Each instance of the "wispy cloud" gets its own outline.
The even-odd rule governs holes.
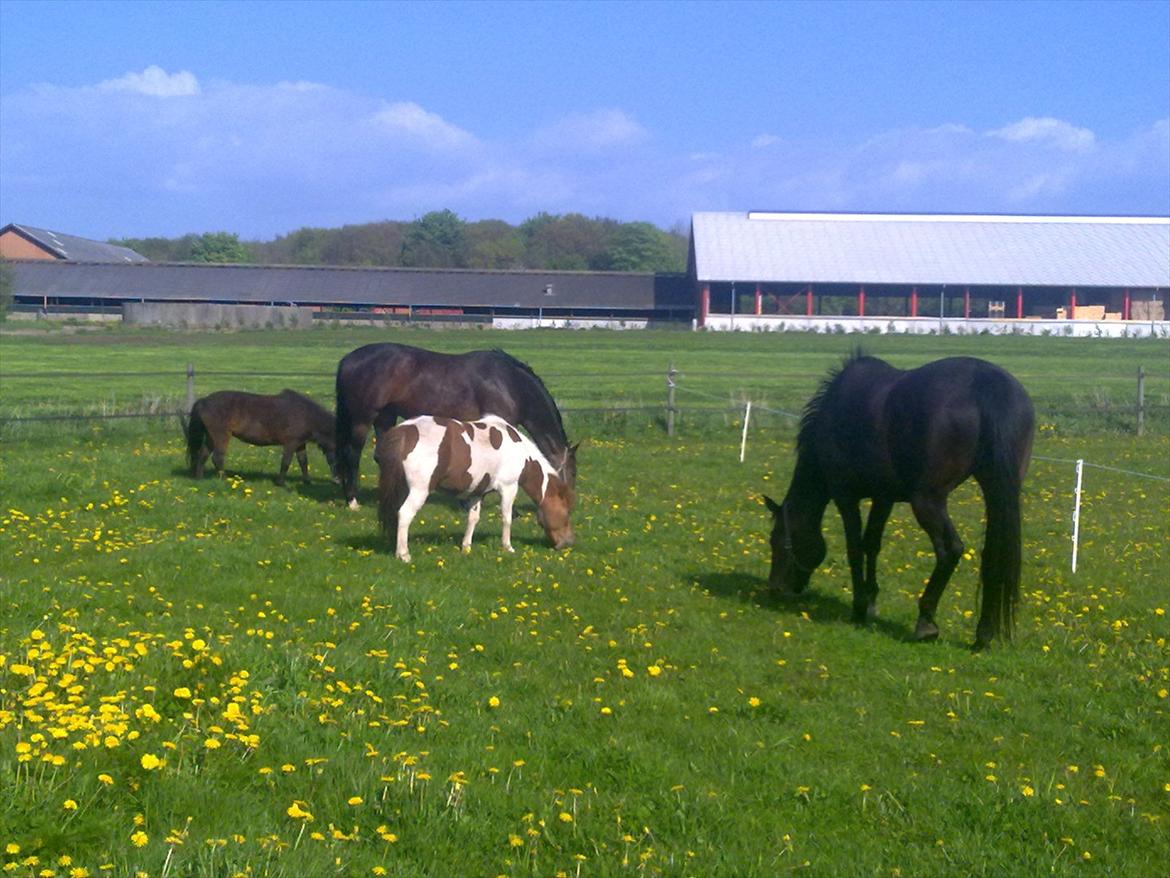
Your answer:
[[[569,113],[544,127],[517,122],[507,136],[485,136],[460,120],[403,96],[367,96],[317,82],[234,83],[153,67],[77,89],[46,85],[6,95],[0,108],[0,187],[4,192],[5,219],[97,236],[171,234],[229,227],[246,236],[266,237],[300,227],[415,216],[445,207],[471,218],[496,217],[517,221],[538,211],[585,213],[674,224],[696,210],[747,208],[1105,213],[1170,213],[1170,120],[1157,120],[1135,132],[1104,132],[1039,114],[980,130],[962,121],[868,133],[851,141],[819,144],[766,133],[738,141],[711,134],[698,150],[692,142],[676,149],[620,107]]]

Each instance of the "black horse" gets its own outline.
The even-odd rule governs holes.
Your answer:
[[[826,557],[821,518],[831,500],[843,519],[852,582],[854,622],[861,623],[876,617],[876,561],[884,528],[894,502],[909,501],[916,518],[931,540],[937,560],[920,601],[915,638],[929,641],[940,634],[934,618],[939,599],[965,548],[947,512],[947,495],[972,475],[983,491],[987,522],[981,569],[981,607],[974,646],[983,648],[997,635],[1010,639],[1019,589],[1021,554],[1020,487],[1030,459],[1035,415],[1028,394],[1014,377],[992,363],[969,357],[946,358],[906,372],[858,352],[828,377],[805,408],[797,437],[797,459],[791,485],[782,504],[764,498],[774,517],[770,585],[781,593],[798,593],[806,587],[812,572]],[[859,502],[872,498],[869,516],[863,533]]]
[[[375,343],[353,350],[340,361],[336,377],[336,441],[339,474],[348,504],[355,509],[361,455],[371,423],[379,434],[391,428],[398,419],[426,415],[470,421],[490,413],[526,429],[540,450],[571,488],[575,485],[576,472],[575,447],[569,446],[559,411],[547,389],[529,366],[500,350],[478,351],[451,355],[393,343]]]
[[[286,389],[275,395],[263,395],[238,391],[217,391],[197,400],[183,425],[188,447],[188,461],[194,477],[202,478],[207,457],[211,456],[217,473],[222,474],[227,446],[232,436],[254,445],[282,445],[283,453],[277,484],[282,484],[295,452],[305,481],[309,481],[306,445],[311,441],[317,444],[325,455],[331,471],[335,470],[333,416],[316,402],[292,390]]]

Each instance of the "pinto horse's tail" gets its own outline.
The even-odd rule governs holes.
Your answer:
[[[197,402],[187,418],[181,420],[187,443],[187,452],[188,466],[194,475],[197,468],[200,453],[207,439],[207,431],[200,410],[200,406]]]
[[[976,636],[976,646],[986,646],[996,635],[1010,640],[1013,632],[1020,587],[1021,567],[1021,486],[1030,459],[1034,426],[1034,410],[1026,391],[1011,375],[997,370],[984,376],[976,388],[981,420],[980,460],[976,474],[984,495],[987,521],[981,568],[981,613]]]

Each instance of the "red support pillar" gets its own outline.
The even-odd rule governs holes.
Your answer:
[[[971,306],[970,289],[968,285],[964,289],[964,319],[970,319],[971,311]]]
[[[865,316],[865,289],[862,284],[859,288],[857,303],[858,301],[858,316],[863,317]]]
[[[1076,313],[1076,306],[1077,304],[1076,289],[1071,287],[1069,294],[1069,306],[1068,319],[1075,319]]]
[[[754,313],[758,316],[762,314],[762,291],[761,286],[758,282],[755,287],[754,309]]]
[[[1130,288],[1125,288],[1123,298],[1122,319],[1126,321],[1130,320],[1131,302]]]
[[[1016,319],[1022,319],[1024,315],[1023,304],[1023,292],[1022,287],[1017,287],[1016,310]]]
[[[700,291],[699,314],[698,326],[702,327],[706,325],[709,312],[710,302],[710,288],[709,284],[702,284]]]
[[[910,295],[910,317],[918,317],[918,294],[917,287],[913,285]]]
[[[806,291],[806,316],[810,317],[814,316],[814,310],[813,289],[810,283]]]

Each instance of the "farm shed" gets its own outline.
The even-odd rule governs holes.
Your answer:
[[[58,232],[10,223],[0,229],[0,259],[58,260],[124,263],[147,262],[146,258],[132,249]]]
[[[1170,287],[1170,217],[1135,217],[790,213],[754,211],[750,212],[704,212],[693,214],[689,268],[699,325],[712,325],[715,315],[735,318],[742,328],[767,328],[770,320],[816,319],[831,316],[845,318],[956,319],[1093,321],[1164,321],[1168,317],[1167,292]]]
[[[494,317],[499,316],[634,318],[658,320],[691,319],[693,304],[692,291],[684,275],[658,275],[650,273],[444,270],[396,268],[365,268],[163,263],[116,264],[89,262],[12,261],[14,295],[17,305],[50,306],[118,307],[126,303],[200,303],[309,306],[323,312],[340,311],[427,316]]]

